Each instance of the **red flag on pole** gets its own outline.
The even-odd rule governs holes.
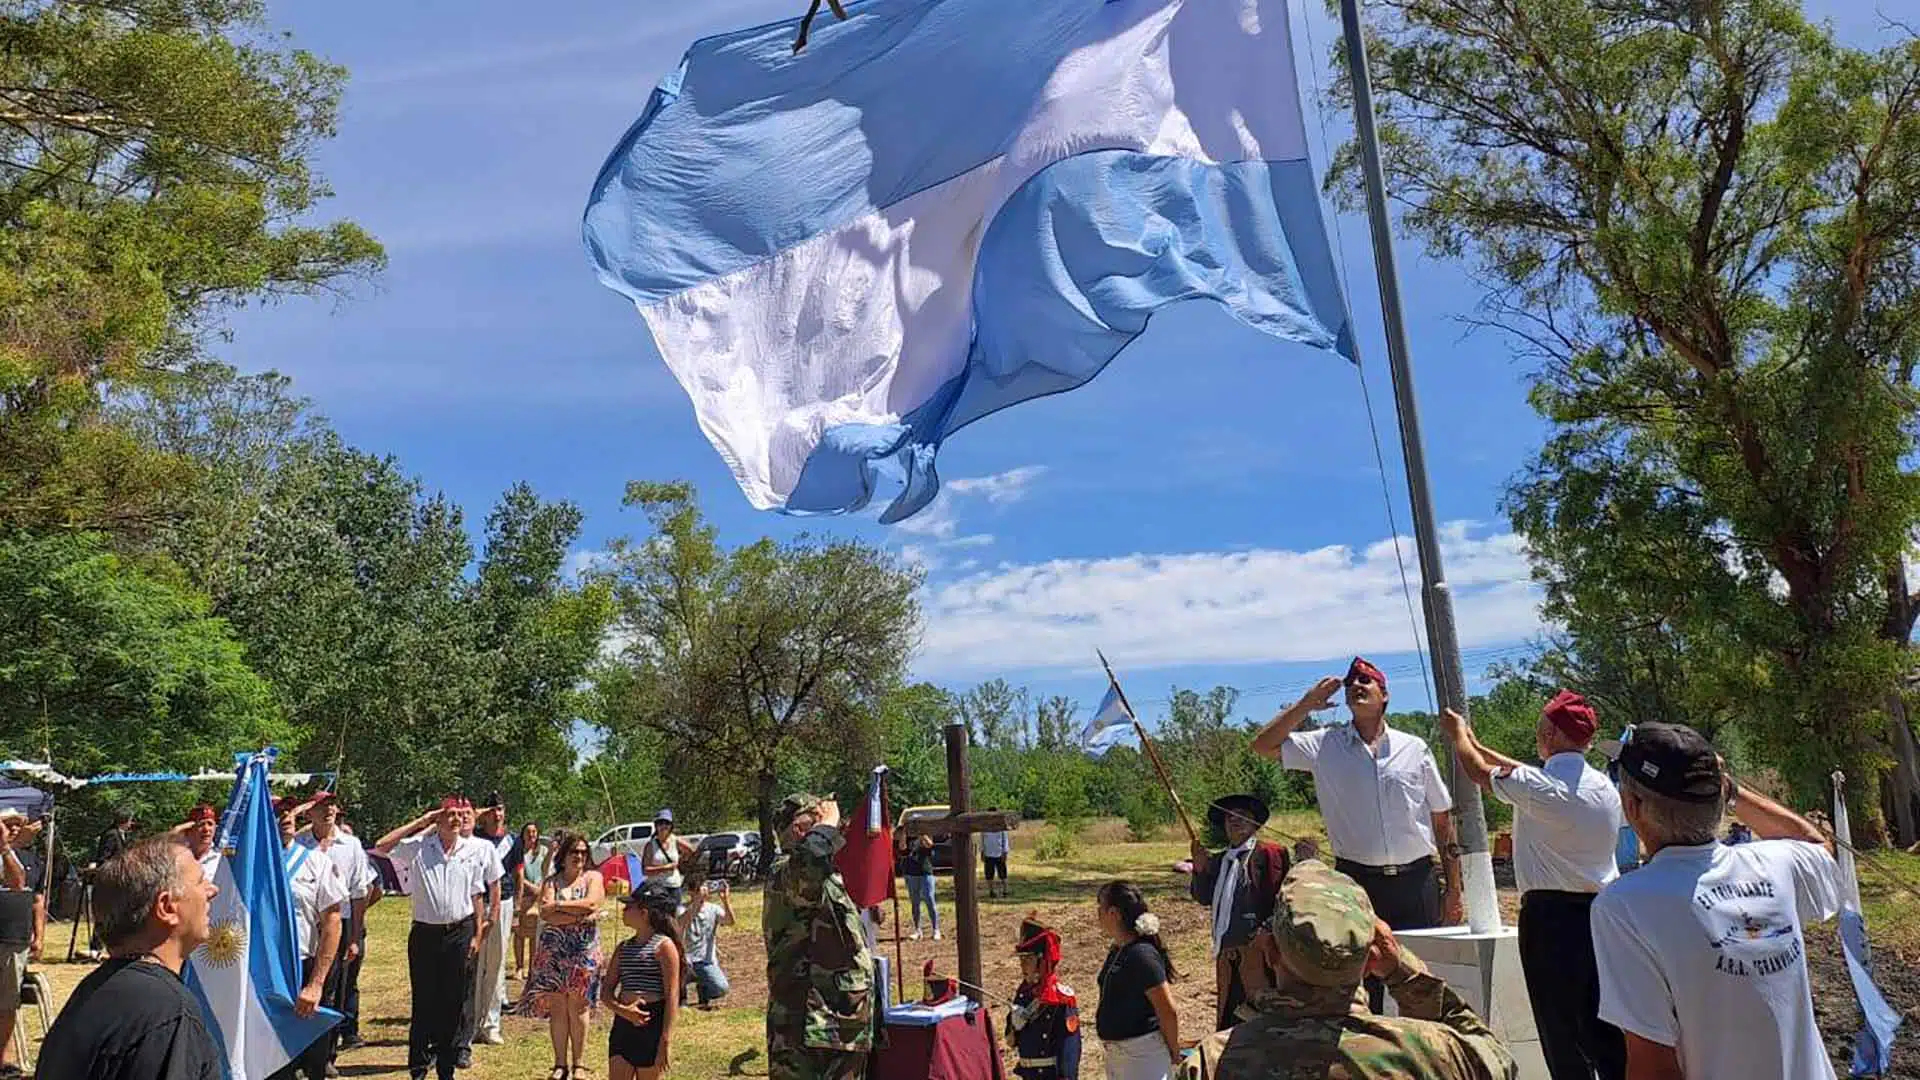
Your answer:
[[[876,906],[893,896],[894,869],[892,828],[888,812],[884,781],[886,766],[878,766],[873,771],[866,797],[846,825],[843,834],[845,845],[835,859],[850,897],[857,906],[863,909]]]

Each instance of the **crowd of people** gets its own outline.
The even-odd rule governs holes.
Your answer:
[[[1683,724],[1641,724],[1612,749],[1619,785],[1588,762],[1600,720],[1580,694],[1561,693],[1543,708],[1535,733],[1540,765],[1522,764],[1487,747],[1457,712],[1442,721],[1469,778],[1515,808],[1513,863],[1522,897],[1518,947],[1543,1059],[1553,1080],[1664,1080],[1675,1077],[1797,1080],[1835,1076],[1814,1019],[1803,927],[1836,914],[1838,873],[1831,842],[1813,822],[1737,782],[1707,740]],[[1375,665],[1356,657],[1344,675],[1325,678],[1256,734],[1255,750],[1313,776],[1334,860],[1325,863],[1311,842],[1289,850],[1261,836],[1269,811],[1254,795],[1230,795],[1209,805],[1212,827],[1229,842],[1219,853],[1194,843],[1190,895],[1209,909],[1217,1009],[1214,1032],[1186,1051],[1168,986],[1178,975],[1144,893],[1124,880],[1102,886],[1094,907],[1110,948],[1098,971],[1095,1028],[1108,1080],[1165,1080],[1172,1075],[1238,1080],[1374,1075],[1439,1080],[1516,1076],[1513,1051],[1395,933],[1463,922],[1461,851],[1452,834],[1452,795],[1425,740],[1387,724],[1388,680]],[[836,803],[797,793],[779,808],[782,851],[769,882],[763,927],[769,960],[768,1052],[775,1077],[864,1077],[877,1029],[871,924],[849,899],[832,861],[842,842]],[[1015,943],[1023,971],[1005,1025],[1019,1080],[1075,1080],[1080,1068],[1079,998],[1057,980],[1061,936],[1030,917]],[[932,906],[925,838],[908,845],[900,862],[917,909]],[[1625,823],[1646,853],[1624,877],[1615,851]],[[1329,708],[1342,693],[1352,724],[1307,728],[1311,714]],[[1729,812],[1748,842],[1722,844],[1718,831]]]
[[[1833,1076],[1813,1013],[1803,927],[1836,914],[1839,882],[1830,842],[1817,825],[1735,781],[1708,741],[1684,725],[1642,724],[1612,747],[1618,784],[1589,761],[1600,719],[1580,695],[1563,692],[1544,707],[1535,734],[1538,766],[1487,748],[1464,717],[1449,711],[1441,722],[1467,777],[1515,808],[1513,867],[1521,895],[1518,947],[1542,1054],[1553,1080],[1723,1076],[1759,1080]],[[1395,934],[1461,921],[1460,850],[1451,837],[1452,797],[1426,742],[1386,723],[1387,678],[1358,658],[1343,676],[1325,679],[1256,734],[1255,750],[1314,776],[1333,860],[1265,838],[1269,809],[1251,794],[1221,797],[1207,811],[1224,851],[1194,843],[1190,898],[1205,906],[1217,1007],[1211,1034],[1185,1042],[1170,987],[1180,976],[1144,891],[1124,880],[1100,887],[1092,909],[1109,946],[1095,981],[1094,1029],[1109,1080],[1388,1075],[1426,1080],[1515,1075],[1512,1052]],[[584,834],[510,828],[504,800],[451,797],[365,847],[343,823],[339,800],[326,792],[277,802],[301,966],[295,1011],[335,1008],[346,1020],[296,1056],[273,1080],[320,1080],[337,1074],[334,1056],[359,1042],[358,979],[367,955],[366,914],[398,882],[410,898],[408,1073],[452,1080],[479,1045],[499,1044],[504,1011],[548,1021],[555,1080],[581,1076],[594,1012],[606,1010],[609,1080],[652,1080],[668,1072],[681,1009],[710,1007],[729,992],[715,940],[736,921],[726,882],[707,881],[664,810],[619,913],[626,935],[608,950],[601,929],[609,887]],[[101,963],[75,990],[40,1051],[40,1076],[106,1080],[217,1077],[222,1065],[181,968],[208,939],[219,814],[204,803],[164,835],[139,841],[124,814],[98,842],[91,901]],[[865,1076],[881,1021],[873,936],[835,868],[841,815],[834,801],[795,793],[775,811],[781,849],[766,885],[762,925],[768,965],[766,1036],[771,1076],[852,1080]],[[1019,1080],[1075,1080],[1081,1060],[1080,998],[1059,980],[1061,935],[1031,916],[1012,944],[1022,969],[1003,1028]],[[0,813],[0,902],[0,953],[0,1037],[12,1027],[21,970],[40,950],[46,918],[29,860],[34,824]],[[919,932],[923,910],[937,939],[931,839],[920,836],[898,851]],[[1645,861],[1623,875],[1614,847],[1624,821],[1644,847]],[[1304,721],[1343,692],[1352,724],[1308,728]],[[1725,845],[1718,834],[1729,813],[1754,839]],[[8,1039],[0,1038],[0,1077],[17,1074]],[[1003,865],[1010,845],[1002,834],[984,856]]]

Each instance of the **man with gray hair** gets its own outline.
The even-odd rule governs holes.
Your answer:
[[[94,880],[94,912],[110,958],[79,983],[44,1040],[37,1075],[64,1080],[220,1080],[225,1070],[220,1050],[205,1026],[199,1001],[180,978],[187,957],[210,938],[209,905],[217,891],[187,848],[171,837],[160,837],[138,843],[100,866]]]
[[[1838,910],[1838,873],[1830,845],[1812,823],[1757,792],[1736,785],[1708,741],[1686,726],[1654,723],[1636,726],[1620,751],[1622,810],[1650,855],[1645,866],[1609,885],[1592,904],[1591,926],[1600,984],[1599,1017],[1625,1032],[1628,1077],[1737,1078],[1741,1080],[1817,1080],[1836,1076],[1815,1021],[1804,943],[1804,925],[1832,918]],[[1760,839],[1731,847],[1716,842],[1727,809]]]

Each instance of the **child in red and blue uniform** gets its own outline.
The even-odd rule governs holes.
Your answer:
[[[1017,948],[1024,980],[1014,996],[1007,1023],[1008,1040],[1016,1054],[1014,1073],[1019,1080],[1077,1080],[1082,1044],[1076,996],[1070,987],[1058,982],[1056,974],[1060,959],[1060,936],[1031,915],[1022,921]]]

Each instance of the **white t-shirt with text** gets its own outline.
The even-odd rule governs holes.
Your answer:
[[[1730,846],[1717,843],[1663,848],[1643,867],[1620,878],[1596,897],[1590,920],[1600,985],[1600,1018],[1648,1041],[1676,1048],[1687,1080],[1824,1080],[1835,1076],[1814,1017],[1804,938],[1805,925],[1830,919],[1838,912],[1838,871],[1833,857],[1820,845],[1780,839]]]

